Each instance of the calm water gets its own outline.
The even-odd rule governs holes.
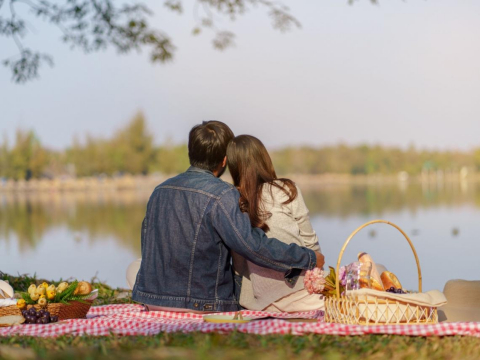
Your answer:
[[[28,273],[49,279],[70,278],[89,279],[96,275],[101,280],[115,286],[125,287],[125,270],[129,263],[140,256],[140,227],[149,193],[150,192],[117,192],[88,195],[82,193],[14,195],[0,194],[0,270],[11,274]],[[379,218],[386,219],[400,226],[410,237],[416,248],[422,269],[424,290],[441,289],[446,281],[453,278],[480,279],[480,184],[462,183],[439,186],[415,184],[407,186],[392,185],[374,186],[326,186],[312,190],[302,189],[310,211],[313,225],[318,234],[327,265],[335,266],[341,248],[349,234],[364,222]],[[384,224],[380,224],[365,228],[352,240],[343,257],[342,264],[354,261],[358,252],[363,251],[369,252],[376,262],[382,263],[398,275],[406,288],[416,289],[418,278],[413,254],[406,240],[396,229]]]

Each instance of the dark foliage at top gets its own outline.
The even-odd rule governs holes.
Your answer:
[[[73,48],[78,48],[87,53],[94,52],[108,48],[115,48],[121,55],[136,50],[148,49],[152,63],[165,63],[173,58],[175,49],[171,39],[164,31],[152,27],[149,22],[153,15],[151,9],[139,1],[128,4],[110,0],[63,0],[59,1],[39,0],[0,0],[0,36],[13,41],[18,49],[18,54],[2,60],[3,64],[11,69],[13,82],[24,83],[39,76],[39,70],[44,63],[53,67],[53,57],[49,54],[26,46],[23,41],[28,34],[30,26],[26,16],[25,10],[31,17],[42,20],[57,27],[62,34],[61,39]],[[273,27],[281,31],[286,31],[301,24],[290,14],[289,9],[280,3],[266,0],[195,0],[194,5],[195,23],[192,33],[197,36],[204,29],[209,29],[215,34],[212,41],[214,48],[221,50],[233,45],[234,34],[228,30],[216,28],[214,20],[222,16],[234,20],[252,8],[261,7],[265,8],[272,19]],[[164,9],[181,14],[184,10],[182,0],[163,0]]]

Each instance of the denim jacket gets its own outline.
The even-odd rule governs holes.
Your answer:
[[[316,258],[313,251],[293,244],[287,245],[275,239],[267,237],[261,229],[251,227],[249,216],[239,210],[239,194],[235,187],[214,176],[211,172],[191,166],[186,172],[168,180],[156,187],[149,200],[141,234],[142,260],[133,291],[132,299],[145,304],[205,311],[235,311],[239,309],[232,266],[230,250],[233,250],[253,263],[279,271],[285,272],[287,282],[293,283],[302,269],[313,269],[316,265]]]

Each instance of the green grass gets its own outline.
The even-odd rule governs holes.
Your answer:
[[[349,337],[318,335],[296,336],[261,336],[234,332],[228,335],[195,333],[191,334],[162,334],[146,337],[121,337],[117,336],[103,337],[82,337],[64,336],[53,339],[47,339],[24,337],[0,338],[0,359],[128,359],[243,359],[247,358],[256,359],[260,358],[264,359],[289,360],[293,358],[311,359],[315,358],[336,359],[387,359],[391,360],[402,359],[479,359],[480,339],[468,337],[426,338],[398,336],[367,336]]]
[[[405,359],[419,360],[426,359],[480,359],[480,339],[471,337],[415,337],[384,335],[352,336],[307,335],[303,336],[281,335],[262,336],[234,332],[226,335],[194,333],[186,334],[179,333],[169,334],[162,333],[155,336],[139,336],[125,337],[113,335],[107,337],[75,336],[63,336],[55,338],[14,337],[0,338],[0,359],[54,359],[172,359],[260,359],[290,360],[295,358],[304,359],[386,359],[390,360]],[[119,299],[119,294],[125,294],[125,290],[112,288],[97,281],[93,281],[95,287],[101,291],[97,304],[112,303],[131,303],[130,297]],[[26,276],[11,276],[3,274],[0,278],[8,279],[16,290],[23,291],[32,283],[40,283],[45,280]]]

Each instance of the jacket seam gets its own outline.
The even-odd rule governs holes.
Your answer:
[[[160,185],[155,189],[161,189],[159,188],[165,189],[169,189],[186,191],[193,192],[205,195],[212,198],[219,199],[220,197],[216,195],[211,194],[202,190],[188,188],[182,187],[173,186],[169,185]]]
[[[255,255],[259,258],[263,260],[268,263],[278,266],[287,270],[291,269],[291,267],[285,265],[271,260],[253,251],[248,244],[243,238],[236,227],[233,222],[230,218],[225,208],[221,202],[219,201],[220,206],[222,209],[226,217],[230,223],[233,229],[237,236],[240,240],[245,246],[249,252]]]
[[[197,241],[203,219],[207,208],[210,203],[211,200],[209,200],[204,207],[202,211],[201,216],[198,223],[192,247],[189,270],[189,276],[187,288],[187,299],[190,298],[191,290],[191,285],[193,273],[193,269],[194,257],[196,246]]]
[[[233,300],[209,299],[200,299],[192,298],[188,300],[184,297],[173,296],[167,295],[157,295],[149,293],[147,293],[137,289],[136,293],[141,296],[143,297],[155,299],[173,300],[178,301],[189,301],[205,303],[212,303],[212,302],[220,304],[235,304],[239,301]]]
[[[218,198],[220,199],[221,197],[222,196],[228,192],[228,191],[232,191],[232,190],[236,189],[233,185],[226,183],[229,186],[226,189],[221,192]]]
[[[215,298],[217,301],[218,297],[218,288],[220,275],[221,265],[222,254],[221,243],[219,243],[219,255],[217,269],[217,276],[215,288]]]

